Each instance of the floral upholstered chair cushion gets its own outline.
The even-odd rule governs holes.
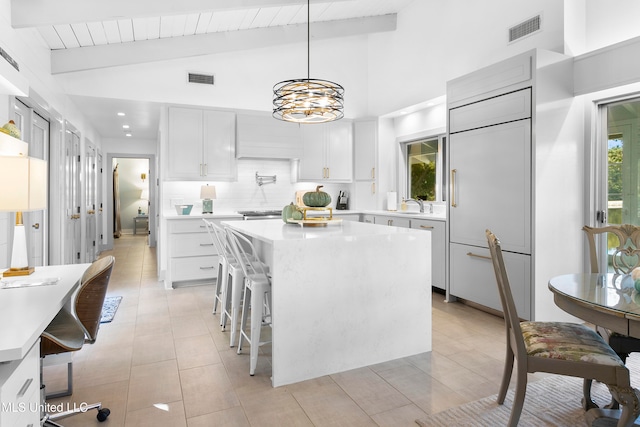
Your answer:
[[[555,322],[522,322],[520,324],[528,356],[578,361],[582,361],[617,366],[625,366],[620,358],[602,338],[594,331],[583,325],[573,323]]]

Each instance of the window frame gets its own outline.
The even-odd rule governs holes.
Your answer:
[[[400,150],[398,170],[399,171],[398,182],[398,191],[400,199],[409,197],[409,172],[407,162],[408,158],[408,148],[411,144],[434,140],[438,140],[438,151],[436,157],[436,179],[435,200],[428,202],[435,204],[445,204],[447,192],[446,189],[447,182],[446,161],[446,145],[447,136],[446,132],[433,132],[422,135],[413,135],[407,138],[398,140],[399,152]]]

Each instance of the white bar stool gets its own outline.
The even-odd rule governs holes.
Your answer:
[[[235,345],[238,327],[238,322],[240,314],[240,305],[242,288],[244,281],[244,273],[236,257],[231,250],[224,229],[218,225],[210,221],[203,219],[211,236],[218,250],[219,258],[218,278],[216,284],[213,314],[217,312],[217,305],[219,301],[221,306],[220,323],[222,330],[226,329],[227,321],[231,322],[230,347]]]
[[[237,353],[241,354],[243,338],[246,338],[250,345],[250,375],[254,375],[256,370],[259,346],[268,342],[260,342],[261,329],[263,325],[271,325],[271,282],[264,264],[260,260],[251,241],[241,234],[229,228],[226,228],[229,243],[244,272],[244,295],[239,339]],[[251,311],[250,326],[250,333],[246,333],[246,324],[249,310]]]

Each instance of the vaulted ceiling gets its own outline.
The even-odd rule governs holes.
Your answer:
[[[37,28],[51,50],[52,74],[202,55],[274,45],[289,42],[292,36],[306,35],[307,5],[306,0],[156,0],[12,0],[11,18],[13,28]],[[331,38],[395,30],[396,13],[414,0],[312,0],[309,10],[313,38]]]

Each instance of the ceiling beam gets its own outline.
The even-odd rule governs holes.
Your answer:
[[[286,44],[295,41],[307,41],[307,24],[292,25],[215,33],[140,41],[116,44],[55,50],[51,51],[51,70],[54,74],[144,63],[266,47]],[[313,26],[312,35],[313,39],[327,39],[390,31],[396,30],[397,14],[331,21],[316,22]]]
[[[130,0],[11,0],[11,22],[13,28],[37,27],[50,25],[105,21],[129,18],[176,15],[205,12],[299,5],[305,5],[307,0],[179,0],[154,0],[150,1]],[[348,1],[352,0],[310,0],[314,4]]]

